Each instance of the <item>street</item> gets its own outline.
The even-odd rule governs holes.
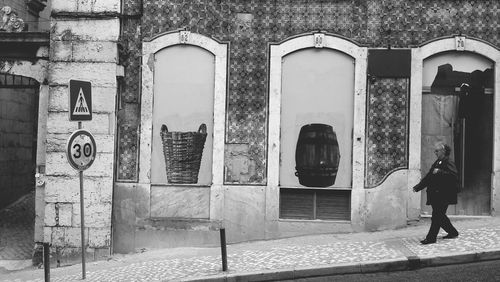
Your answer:
[[[349,281],[371,281],[389,282],[398,281],[431,281],[435,282],[446,281],[500,281],[500,260],[493,260],[495,261],[478,262],[476,263],[449,265],[437,267],[430,267],[409,271],[383,272],[363,274],[340,275],[329,277],[310,278],[288,281],[312,281],[316,282],[325,281],[340,281],[344,282]]]

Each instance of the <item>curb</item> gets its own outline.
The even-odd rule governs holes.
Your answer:
[[[414,270],[419,268],[476,262],[500,259],[500,248],[486,250],[454,253],[450,255],[446,254],[435,256],[417,256],[392,259],[387,259],[375,261],[369,261],[354,263],[347,263],[314,267],[313,266],[274,270],[268,270],[240,273],[230,273],[201,277],[194,277],[180,281],[188,281],[197,282],[206,281],[215,282],[268,281],[291,280],[295,279],[315,277],[325,277],[337,275],[352,274]]]
[[[479,251],[461,252],[456,253],[452,254],[445,254],[437,256],[424,256],[420,257],[420,267],[438,266],[454,264],[468,263],[475,262],[500,259],[500,248],[494,248],[496,249],[483,250]]]

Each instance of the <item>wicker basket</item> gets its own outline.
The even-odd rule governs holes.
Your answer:
[[[166,164],[167,182],[175,184],[193,184],[198,182],[198,177],[203,150],[207,135],[206,124],[201,124],[199,128],[198,132],[169,132],[166,125],[162,125],[160,132],[163,144],[163,150]]]

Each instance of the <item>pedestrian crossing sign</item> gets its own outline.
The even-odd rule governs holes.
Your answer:
[[[85,81],[73,80],[69,80],[69,117],[70,121],[87,121],[92,120],[92,103],[91,86],[91,82]]]

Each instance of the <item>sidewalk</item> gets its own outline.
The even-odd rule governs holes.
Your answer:
[[[19,199],[14,203],[7,207],[0,210],[0,279],[2,279],[2,268],[11,269],[17,269],[32,265],[32,259],[34,248],[34,241],[35,205],[35,192],[32,191]]]
[[[397,230],[347,234],[333,234],[297,237],[285,239],[253,242],[229,245],[227,249],[228,253],[228,271],[224,273],[221,268],[220,248],[184,248],[151,250],[136,254],[122,255],[114,255],[106,261],[87,263],[86,280],[92,281],[269,281],[350,273],[402,270],[428,266],[455,263],[463,263],[481,260],[500,259],[500,218],[460,219],[451,218],[460,233],[458,238],[449,240],[439,239],[436,244],[422,246],[419,242],[425,235],[429,226],[429,219],[421,220],[417,225]],[[0,275],[0,281],[44,281],[44,269],[28,269]],[[70,281],[81,280],[81,264],[71,266],[51,269],[51,281]]]

